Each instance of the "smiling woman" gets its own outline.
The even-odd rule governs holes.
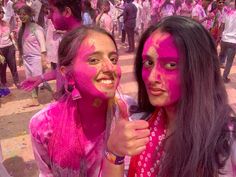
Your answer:
[[[24,63],[26,78],[29,78],[33,76],[35,76],[42,75],[43,71],[43,67],[42,63],[45,63],[46,59],[46,48],[44,32],[42,27],[32,21],[32,18],[34,13],[31,7],[24,5],[26,6],[22,6],[19,10],[19,16],[22,23],[18,36],[18,44],[20,55],[20,64]],[[33,106],[37,106],[39,105],[38,98],[38,87],[36,87],[32,92],[32,98],[31,103],[28,104],[27,107]]]
[[[127,107],[123,100],[115,96],[120,77],[120,67],[118,63],[118,53],[116,44],[112,36],[102,29],[89,27],[82,27],[73,30],[65,35],[59,46],[58,54],[60,69],[66,84],[61,88],[59,93],[60,99],[41,111],[33,117],[30,123],[30,129],[35,157],[38,163],[40,174],[46,176],[76,177],[81,176],[97,177],[101,169],[102,159],[105,149],[106,140],[110,131],[111,123],[116,117],[115,115],[123,115],[127,118]]]

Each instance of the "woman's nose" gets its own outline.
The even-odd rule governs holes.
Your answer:
[[[102,64],[102,67],[103,71],[113,71],[114,70],[114,66],[112,62],[111,63],[110,59],[105,59]]]

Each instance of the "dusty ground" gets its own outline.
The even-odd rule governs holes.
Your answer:
[[[22,108],[27,104],[30,99],[30,93],[25,92],[21,90],[16,89],[12,84],[12,79],[10,74],[8,70],[8,78],[9,84],[12,94],[9,96],[0,99],[1,103],[0,112],[0,139],[2,147],[2,151],[4,160],[3,163],[7,169],[10,174],[15,177],[36,177],[38,174],[36,165],[33,156],[30,140],[28,133],[28,124],[31,117],[38,111],[44,107],[44,106],[52,101],[52,97],[50,93],[45,90],[41,90],[39,94],[40,101],[41,105],[37,107],[29,108]],[[136,86],[132,72],[133,55],[128,54],[124,54],[124,49],[122,47],[121,51],[123,54],[120,58],[120,62],[122,67],[123,76],[121,82],[121,86],[124,93],[128,93],[129,95],[136,96]],[[227,91],[229,95],[229,99],[232,106],[236,111],[236,64],[235,62],[230,75],[231,83],[226,84]],[[24,72],[23,68],[19,68],[20,79],[23,80],[24,78]],[[51,86],[55,88],[55,82],[50,82]]]

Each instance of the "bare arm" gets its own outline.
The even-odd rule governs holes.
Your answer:
[[[40,84],[46,81],[55,80],[56,78],[57,72],[56,70],[52,70],[48,72],[47,72],[40,76],[41,75],[37,76],[28,78],[22,82],[21,83],[21,88],[26,91],[31,91],[35,88]]]

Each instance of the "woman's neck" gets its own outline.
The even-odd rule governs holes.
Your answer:
[[[86,98],[83,98],[79,99],[78,103],[80,120],[86,137],[89,139],[91,139],[95,138],[101,134],[105,129],[106,125],[106,117],[108,105],[108,100],[104,100],[97,98],[86,96]]]

